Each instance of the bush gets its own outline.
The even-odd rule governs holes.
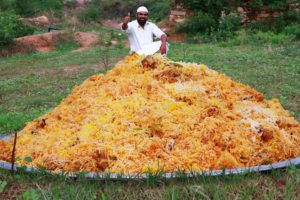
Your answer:
[[[226,0],[186,0],[178,0],[175,2],[180,3],[182,3],[183,4],[190,9],[196,11],[196,12],[201,11],[210,15],[216,20],[218,20],[222,11],[224,10],[226,5],[229,2]]]
[[[32,16],[36,13],[37,9],[34,4],[34,0],[16,0],[15,9],[15,11],[19,14],[23,16]]]
[[[170,1],[166,0],[160,1],[155,0],[148,4],[145,5],[148,7],[148,8],[150,16],[151,19],[155,21],[159,21],[165,18],[170,13],[171,7],[172,6]]]
[[[31,27],[22,23],[18,16],[11,12],[7,11],[3,12],[0,12],[0,46],[4,46],[7,45],[12,42],[14,38],[32,34],[34,32],[34,28]]]
[[[295,23],[300,24],[300,12],[295,10],[288,10],[284,15],[284,17],[285,21],[289,24]]]
[[[252,0],[249,2],[249,6],[254,9],[258,9],[262,7],[263,5],[263,1],[261,0]]]
[[[99,21],[101,17],[101,14],[97,8],[98,7],[92,6],[94,5],[90,5],[85,9],[83,10],[78,13],[77,12],[77,16],[80,22],[84,23],[88,23],[96,21]]]
[[[272,24],[270,24],[269,28],[270,26],[269,30],[275,32],[275,33],[279,33],[283,31],[285,27],[286,25],[287,27],[287,22],[285,20],[283,16],[280,16],[276,18]]]
[[[286,8],[287,2],[282,0],[253,0],[249,1],[249,6],[254,9],[261,9],[263,7],[267,8],[271,10],[276,10],[280,9],[282,10]],[[243,3],[242,1],[241,3]]]
[[[189,19],[184,23],[180,25],[176,31],[189,33],[191,39],[189,40],[194,42],[201,41],[208,42],[225,41],[232,38],[236,35],[235,32],[241,28],[240,24],[241,20],[240,16],[235,13],[232,13],[226,16],[220,18],[219,23],[216,23],[212,16],[206,13],[198,12],[195,16]]]
[[[234,36],[234,31],[239,30],[237,28],[240,24],[241,19],[234,14],[234,17],[232,14],[224,17],[224,18],[221,17],[221,13],[227,13],[231,10],[230,7],[226,7],[228,2],[229,1],[223,0],[209,0],[211,1],[203,0],[177,0],[176,3],[183,3],[183,5],[194,11],[195,15],[187,20],[184,24],[180,25],[177,30],[180,32],[186,32],[190,34],[188,35],[193,35],[197,34],[197,38],[201,35],[202,41],[212,41],[225,40]],[[236,6],[236,2],[234,0],[234,6]],[[196,41],[201,41],[198,39],[196,39]]]
[[[243,6],[246,4],[255,10],[254,11],[262,9],[268,9],[269,11],[276,10],[280,10],[284,13],[280,17],[276,18],[271,17],[262,21],[251,23],[247,30],[252,34],[254,33],[272,31],[276,33],[281,33],[286,26],[293,24],[300,24],[300,13],[295,10],[287,10],[287,3],[293,1],[273,0],[253,0],[249,1],[243,0],[235,0],[231,1],[219,0],[176,0],[176,3],[182,3],[186,7],[194,11],[196,15],[188,20],[187,23],[178,28],[181,32],[185,31],[190,34],[194,34],[200,31],[201,34],[205,33],[205,37],[211,37],[211,41],[221,40],[223,41],[234,36],[235,29],[241,25],[235,25],[234,19],[227,18],[227,16],[223,19],[224,23],[217,24],[220,20],[220,16],[223,11],[227,14],[231,11],[236,9],[237,6]],[[214,23],[210,20],[212,19],[216,22]],[[205,23],[204,27],[201,23]],[[300,2],[299,0],[296,1]]]
[[[273,22],[273,23],[270,24],[269,29],[270,30],[276,33],[282,33],[285,28],[286,27],[290,25],[297,24],[299,27],[300,25],[300,13],[295,10],[289,10],[280,16],[276,18]]]
[[[204,12],[200,11],[196,13],[196,15],[190,18],[185,22],[178,26],[177,30],[180,32],[186,32],[191,34],[200,33],[210,33],[210,32],[217,24],[216,22],[211,15],[207,13],[202,13]]]
[[[105,19],[109,19],[116,18],[121,19],[130,12],[132,15],[132,20],[135,16],[137,8],[142,5],[146,6],[148,8],[151,19],[155,21],[161,20],[169,14],[172,5],[169,0],[140,0],[136,1],[130,0],[126,1],[118,0],[94,0],[91,2],[89,7],[93,7],[98,10],[99,13],[101,13],[101,17]],[[89,12],[94,12],[90,10],[91,11],[86,11]],[[87,13],[85,14],[88,15]]]
[[[262,21],[255,21],[257,22],[252,22],[247,28],[248,31],[252,33],[255,33],[259,31],[263,31],[264,32],[269,30],[269,27],[268,27],[266,22]]]
[[[14,3],[15,5],[15,0],[1,0],[0,3],[0,10],[5,11],[14,9],[13,8]]]
[[[278,9],[282,10],[286,8],[287,4],[287,2],[282,0],[264,0],[264,5],[268,7],[271,10],[278,10]]]
[[[91,1],[90,6],[94,7],[101,13],[102,17],[103,18],[107,19],[118,18],[123,19],[124,16],[127,15],[128,12],[133,11],[133,7],[135,7],[140,1],[137,2],[132,0],[125,1],[119,0],[92,0],[92,3]]]
[[[63,0],[15,0],[15,9],[17,13],[23,16],[31,16],[39,14],[44,11],[47,11],[52,10],[58,12],[60,12],[62,8],[63,4]]]
[[[284,34],[293,36],[295,38],[293,39],[300,40],[300,25],[298,24],[294,24],[292,25],[286,26],[284,30],[283,31]]]
[[[256,34],[252,36],[253,40],[257,42],[258,43],[271,43],[276,44],[283,43],[292,39],[291,36],[285,34],[279,33],[281,34],[276,34],[273,32],[269,31],[267,32],[259,32]]]
[[[232,38],[236,35],[235,32],[240,29],[241,20],[240,16],[234,13],[231,14],[226,16],[222,18],[221,19],[216,33],[216,37],[217,41],[225,41]]]
[[[255,33],[252,33],[244,29],[240,29],[242,30],[237,31],[235,37],[226,41],[222,41],[218,44],[223,47],[229,47],[233,46],[249,44],[251,45],[255,45],[260,44],[258,45],[265,44],[282,44],[288,42],[289,42],[295,39],[295,35],[288,34],[282,33],[275,33],[270,31],[264,32],[259,31]]]

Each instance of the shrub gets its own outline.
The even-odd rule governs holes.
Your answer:
[[[261,0],[252,0],[249,2],[249,6],[254,9],[258,9],[262,7],[263,5],[263,1]]]
[[[77,16],[80,22],[85,23],[89,23],[95,21],[99,21],[101,17],[101,14],[97,7],[93,6],[94,5],[90,5],[85,9],[83,10],[78,13],[77,12]]]
[[[216,27],[217,23],[216,22],[211,15],[207,13],[202,13],[204,12],[200,11],[196,13],[196,15],[188,19],[187,21],[180,25],[179,26],[177,29],[179,32],[186,32],[191,34],[200,33],[211,33],[209,32],[213,29],[212,28]]]
[[[283,16],[280,16],[276,18],[272,24],[270,24],[270,30],[276,33],[278,33],[282,32],[287,24],[287,23],[284,18]]]
[[[241,25],[240,27],[241,20],[240,16],[234,13],[231,14],[221,18],[216,34],[216,39],[219,41],[225,41],[232,38],[236,35],[235,32],[240,29]]]
[[[265,7],[271,10],[275,10],[280,9],[282,10],[286,8],[286,6],[287,2],[282,0],[252,0],[250,1],[249,2],[249,6],[254,9],[261,9],[259,8]],[[241,3],[243,3],[242,1]]]
[[[218,20],[220,16],[221,11],[225,9],[224,8],[228,2],[227,0],[187,0],[179,0],[175,1],[178,3],[182,3],[183,4],[190,9],[196,11],[202,11],[202,12],[210,14],[215,20]]]
[[[123,19],[123,18],[129,11],[132,15],[132,20],[135,16],[137,7],[141,5],[143,5],[147,7],[149,11],[150,16],[152,20],[157,21],[162,19],[168,15],[170,11],[172,5],[170,1],[168,0],[140,0],[136,1],[130,0],[126,1],[118,0],[93,0],[90,4],[90,6],[95,8],[96,9],[101,13],[101,17],[105,19],[109,19],[116,18]]]
[[[0,46],[4,46],[7,45],[12,42],[14,38],[23,36],[31,34],[34,32],[34,28],[24,24],[23,23],[19,18],[18,16],[11,12],[7,11],[3,12],[0,12]]]
[[[275,33],[270,31],[264,32],[260,31],[253,33],[249,33],[251,32],[244,30],[246,29],[242,29],[238,31],[237,31],[235,37],[226,41],[219,42],[219,45],[223,47],[227,47],[239,45],[243,45],[248,44],[255,45],[260,44],[258,45],[265,44],[279,44],[286,43],[287,41],[291,41],[296,38],[295,37],[294,35],[282,33]]]
[[[268,27],[266,22],[262,21],[255,21],[257,22],[252,22],[247,28],[249,32],[256,33],[254,32],[262,31],[264,32],[269,30],[269,27]]]
[[[8,10],[12,10],[13,8],[14,3],[15,5],[15,0],[1,0],[0,3],[0,10],[6,11]]]
[[[295,23],[300,24],[300,12],[295,10],[288,10],[288,11],[284,13],[284,17],[285,21],[289,24]]]
[[[16,0],[15,9],[15,11],[19,14],[23,16],[31,16],[35,14],[37,10],[37,9],[34,4],[34,1],[32,0]]]
[[[268,8],[272,10],[281,9],[281,10],[285,9],[287,4],[286,3],[288,2],[281,0],[264,0],[264,5],[268,7]]]
[[[117,18],[121,18],[121,19],[129,12],[133,13],[133,9],[140,1],[137,2],[132,0],[125,1],[119,0],[92,0],[91,4],[89,5],[94,7],[101,13],[102,17],[103,18],[108,19]]]
[[[300,25],[298,24],[291,24],[293,25],[286,26],[284,30],[283,31],[284,34],[293,36],[295,38],[293,39],[300,40]]]
[[[219,41],[225,41],[232,38],[236,35],[235,32],[240,29],[241,17],[235,13],[232,13],[226,16],[220,18],[219,23],[216,23],[212,16],[206,13],[198,12],[195,16],[189,19],[184,23],[180,25],[176,31],[189,33],[190,37],[188,38],[195,38],[189,41],[195,41],[214,42]]]
[[[194,11],[195,15],[187,20],[184,24],[180,25],[177,30],[180,32],[186,32],[190,34],[197,34],[197,38],[199,38],[199,32],[202,38],[202,41],[209,41],[226,40],[227,38],[231,38],[234,34],[234,32],[240,24],[240,18],[231,16],[231,15],[221,18],[221,13],[224,12],[224,14],[229,12],[231,8],[227,7],[228,1],[224,0],[209,0],[211,1],[203,0],[177,0],[176,3],[183,3],[183,5]],[[237,3],[234,1],[234,6]]]
[[[253,35],[252,34],[252,38],[253,42],[262,43],[271,43],[276,44],[283,43],[292,39],[292,37],[288,35],[280,33],[279,34],[275,34],[274,32],[269,31],[267,32],[259,32]]]
[[[57,11],[62,9],[63,4],[63,0],[34,0],[36,3],[38,9],[42,11],[51,10],[57,10]]]
[[[163,19],[170,13],[171,7],[172,6],[170,1],[166,0],[160,1],[155,0],[148,4],[145,5],[148,7],[148,8],[151,19],[155,21],[159,21]]]
[[[60,12],[62,8],[63,4],[63,0],[15,0],[15,9],[17,13],[23,16],[31,16],[36,15],[44,11],[47,11],[52,10],[58,12]]]
[[[270,30],[271,30],[277,33],[282,33],[285,28],[286,27],[290,25],[297,24],[300,26],[300,13],[295,10],[289,10],[282,15],[276,18],[270,26]]]

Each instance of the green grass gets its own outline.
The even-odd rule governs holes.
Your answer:
[[[277,170],[267,173],[251,173],[239,175],[235,175],[214,177],[201,176],[190,178],[165,179],[161,178],[140,180],[90,180],[82,178],[72,179],[65,176],[56,176],[47,174],[43,172],[32,173],[28,174],[21,171],[11,175],[7,170],[0,170],[0,180],[5,180],[6,184],[3,191],[0,196],[7,198],[36,199],[299,199],[300,195],[300,169],[294,168],[290,168],[285,170]]]
[[[81,178],[75,179],[69,179],[63,176],[58,177],[45,174],[44,172],[27,174],[21,171],[11,176],[8,170],[0,170],[0,199],[10,198],[29,199],[300,199],[300,169],[292,167],[285,170],[278,170],[268,173],[255,173],[240,175],[212,177],[179,178],[170,180],[166,180],[153,177],[146,180],[131,181],[89,180]],[[65,97],[69,94],[73,86],[81,84],[86,78],[93,74],[105,72],[104,67],[111,67],[128,53],[128,48],[113,47],[107,50],[96,48],[81,52],[72,52],[73,44],[67,44],[56,51],[47,53],[36,53],[9,57],[0,59],[0,133],[3,134],[15,131],[23,127],[24,123],[33,119],[51,110]],[[266,98],[278,98],[285,108],[295,115],[298,120],[300,119],[300,55],[300,42],[287,42],[279,44],[252,44],[233,46],[229,43],[215,44],[172,44],[168,57],[176,61],[183,61],[203,63],[214,69],[231,77],[235,80],[247,84],[265,94]]]

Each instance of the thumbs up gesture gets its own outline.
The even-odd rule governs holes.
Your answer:
[[[128,15],[124,17],[123,23],[126,24],[128,24],[130,20],[130,12],[128,12]]]

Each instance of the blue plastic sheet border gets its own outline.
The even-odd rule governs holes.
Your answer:
[[[279,162],[266,165],[255,166],[251,167],[231,169],[219,170],[211,170],[194,172],[186,173],[159,173],[157,174],[159,177],[166,178],[191,177],[200,176],[212,176],[229,175],[245,173],[250,172],[264,172],[269,171],[275,169],[280,169],[285,168],[291,166],[295,166],[300,165],[300,157],[295,158]],[[146,179],[149,175],[148,173],[132,174],[127,174],[105,173],[98,173],[90,172],[83,175],[87,178],[98,179],[142,179]],[[0,160],[0,168],[7,169],[11,169],[12,165],[11,163]],[[0,140],[4,140],[8,141],[13,134],[8,134],[6,135],[0,136]],[[27,172],[40,171],[40,169],[32,167],[27,167],[26,170]],[[66,175],[72,177],[76,177],[79,173],[71,172]],[[14,165],[14,171],[22,166]],[[58,174],[61,172],[45,171],[54,174]]]

